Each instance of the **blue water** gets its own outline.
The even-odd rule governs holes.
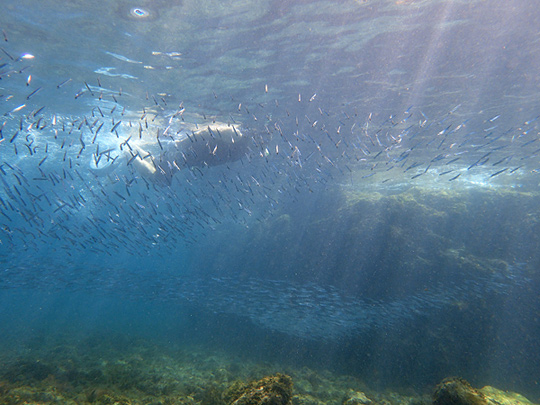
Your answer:
[[[538,397],[539,277],[538,200],[539,140],[537,7],[533,1],[344,1],[336,2],[235,1],[45,2],[5,1],[0,16],[0,265],[0,343],[6,364],[16,358],[35,355],[94,336],[106,343],[110,336],[125,336],[162,347],[196,347],[209,355],[217,349],[242,359],[349,374],[377,388],[407,387],[424,392],[449,375],[463,376],[479,387],[488,384]]]

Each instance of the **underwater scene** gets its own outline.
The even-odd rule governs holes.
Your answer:
[[[379,405],[526,405],[540,402],[540,9],[535,0],[2,0],[0,20],[0,404]]]

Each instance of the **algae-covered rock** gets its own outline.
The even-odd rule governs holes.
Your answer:
[[[310,395],[306,394],[304,395],[294,395],[292,399],[292,405],[325,405],[325,402],[322,401]]]
[[[75,401],[64,396],[60,393],[56,392],[52,387],[43,387],[19,386],[21,387],[16,387],[2,394],[0,401],[1,404],[11,404],[15,405],[24,404],[55,404],[76,405]]]
[[[224,392],[223,397],[226,404],[231,405],[257,405],[261,404],[270,405],[286,405],[291,403],[293,382],[290,376],[278,373],[276,375],[263,378],[263,379],[247,384],[240,382],[236,382]]]
[[[222,397],[223,401],[227,404],[231,404],[232,403],[243,395],[248,389],[250,385],[238,380],[237,380],[229,387],[223,392]]]
[[[349,390],[346,397],[343,402],[343,405],[368,405],[372,403],[372,400],[367,397],[364,393],[359,391]]]
[[[489,405],[483,394],[475,389],[464,379],[456,377],[451,377],[443,380],[436,388],[433,397],[433,405]]]
[[[223,399],[224,395],[223,390],[218,384],[210,384],[204,387],[201,387],[195,392],[191,395],[194,399],[199,405],[225,405],[226,401]]]
[[[129,398],[125,397],[110,390],[96,388],[91,390],[86,393],[86,400],[90,403],[94,404],[107,405],[127,405],[131,403]]]
[[[490,386],[486,386],[479,390],[484,396],[487,400],[489,405],[532,405],[534,404],[521,394],[513,392],[506,392]]]
[[[38,360],[19,360],[10,365],[3,374],[3,378],[10,382],[37,381],[45,380],[49,375],[53,375],[57,372],[57,368],[54,366]]]

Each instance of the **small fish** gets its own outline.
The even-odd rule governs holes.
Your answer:
[[[115,131],[122,122],[123,121],[118,121],[112,128],[110,131],[111,133]]]
[[[508,170],[508,168],[504,168],[504,169],[498,171],[489,176],[489,178],[492,178],[498,175],[503,173]]]
[[[17,130],[12,137],[9,142],[11,143],[15,142],[14,141],[17,137],[19,133],[19,130]]]
[[[36,89],[27,96],[26,99],[28,100],[40,91],[42,90],[42,87],[39,87]]]
[[[4,114],[5,115],[9,115],[9,114],[17,112],[21,110],[26,107],[26,104],[23,104],[13,109],[9,112]]]
[[[58,89],[59,89],[71,81],[73,80],[70,78],[69,78],[65,80],[56,86],[57,88]]]
[[[130,63],[137,64],[142,64],[143,62],[131,59],[119,54],[114,53],[107,51],[105,51],[105,53],[119,60]]]
[[[14,58],[12,58],[14,57],[10,55],[6,50],[1,47],[0,46],[0,50],[13,61],[16,59]]]
[[[127,166],[128,166],[139,156],[138,153],[134,154],[127,162]]]
[[[92,91],[86,81],[84,81],[85,86],[88,90],[93,97],[94,95]]]
[[[515,168],[510,171],[509,173],[513,173],[522,167],[523,166],[519,166]]]

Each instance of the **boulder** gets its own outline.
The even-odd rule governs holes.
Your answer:
[[[293,382],[290,376],[278,373],[276,375],[265,377],[263,379],[246,384],[240,382],[236,382],[224,392],[223,397],[224,402],[229,405],[288,405],[291,403]]]
[[[464,379],[456,377],[451,377],[445,379],[438,384],[433,395],[433,405],[489,405],[484,395],[475,389]]]

